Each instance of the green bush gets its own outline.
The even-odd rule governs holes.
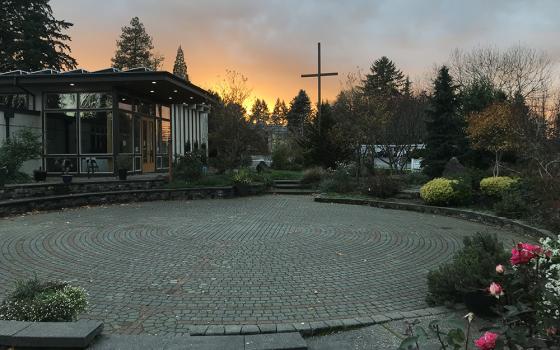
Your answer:
[[[429,305],[444,305],[450,303],[462,302],[464,294],[471,291],[480,290],[488,286],[495,277],[495,267],[499,264],[505,264],[508,260],[508,255],[504,248],[495,235],[477,233],[474,237],[465,237],[463,240],[464,247],[453,256],[452,262],[441,266],[436,270],[430,271],[427,277],[428,287],[428,293],[426,300]]]
[[[366,181],[362,188],[362,193],[375,197],[384,198],[388,198],[393,196],[400,192],[401,187],[401,183],[396,179],[390,176],[384,175],[377,175],[375,176],[370,176]]]
[[[246,168],[242,168],[237,171],[232,177],[234,184],[242,184],[247,185],[252,183],[253,179],[252,180],[252,175],[250,170]]]
[[[514,219],[518,219],[524,216],[524,215],[528,210],[528,206],[526,202],[519,191],[515,190],[509,190],[502,193],[500,200],[494,204],[494,211],[496,215]]]
[[[276,146],[271,155],[272,163],[272,168],[280,170],[301,170],[303,162],[301,152],[298,145],[296,145],[292,142],[285,142]]]
[[[19,170],[25,161],[40,158],[42,151],[41,138],[30,129],[26,128],[18,131],[13,134],[0,145],[0,168],[4,174],[7,183],[12,182],[19,182],[16,180],[22,176]]]
[[[303,173],[303,175],[301,179],[301,183],[306,185],[310,185],[319,184],[324,176],[325,176],[325,170],[320,167],[311,167],[313,168],[306,169]]]
[[[348,193],[354,191],[356,187],[354,175],[354,168],[350,165],[340,165],[335,171],[331,171],[324,177],[319,186],[319,189],[323,192],[330,193],[328,192],[344,193]]]
[[[467,182],[457,179],[435,178],[420,188],[420,197],[429,205],[457,205],[465,203],[469,201],[471,196],[471,188]]]
[[[502,176],[504,177],[491,177],[485,178],[480,181],[480,189],[483,194],[489,197],[496,198],[500,198],[505,192],[509,190],[517,184],[518,180],[510,177]]]
[[[72,321],[76,320],[78,315],[87,310],[87,294],[84,289],[78,287],[74,287],[64,282],[40,282],[36,278],[25,281],[17,281],[15,290],[0,304],[0,319],[5,320],[27,321],[38,322],[57,322]]]
[[[173,167],[173,177],[178,180],[187,181],[192,181],[197,180],[201,178],[203,174],[203,164],[200,152],[194,151],[196,152],[189,152],[182,156],[178,156],[175,160]]]

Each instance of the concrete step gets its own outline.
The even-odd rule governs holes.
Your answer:
[[[279,179],[281,180],[275,180],[273,181],[275,185],[280,184],[299,184],[302,182],[299,180],[291,180],[283,179],[285,180]]]
[[[281,194],[288,195],[310,195],[315,193],[315,191],[314,190],[306,189],[284,189],[272,188],[267,191],[267,193],[272,194],[278,194],[283,195]]]
[[[0,321],[0,346],[5,346],[17,348],[54,348],[58,349],[67,348],[82,349],[87,347],[91,344],[95,337],[101,333],[103,326],[102,322],[87,320],[80,320],[76,322],[30,322],[8,321]]]
[[[273,185],[275,186],[273,187],[281,189],[300,188],[304,188],[303,187],[300,183],[293,183],[295,184],[289,183],[278,183]]]
[[[160,336],[138,335],[104,335],[100,337],[98,341],[89,348],[91,350],[135,350],[139,349],[146,350],[174,349],[195,350],[292,350],[308,350],[306,342],[300,334],[296,332],[286,333],[247,335],[199,336]]]

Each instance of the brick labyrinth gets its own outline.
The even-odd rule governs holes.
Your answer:
[[[104,321],[107,332],[128,334],[145,333],[153,334],[186,333],[191,324],[259,324],[351,318],[393,311],[407,311],[426,307],[424,297],[426,292],[425,277],[428,270],[447,260],[461,245],[461,237],[480,231],[496,232],[508,242],[519,238],[504,231],[456,219],[416,213],[357,206],[314,203],[310,197],[263,196],[240,199],[154,202],[78,209],[0,220],[0,299],[11,287],[14,279],[34,276],[68,280],[87,289],[90,295],[90,311],[81,317]]]

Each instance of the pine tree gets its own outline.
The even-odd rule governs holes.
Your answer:
[[[0,12],[0,71],[4,72],[18,69],[26,71],[32,71],[44,69],[53,69],[57,70],[74,69],[77,65],[76,60],[70,56],[70,48],[67,42],[71,40],[69,35],[62,33],[74,24],[65,21],[55,19],[48,0],[28,0],[24,1],[10,0],[1,1]]]
[[[250,120],[251,124],[255,125],[259,125],[263,126],[268,124],[270,120],[270,115],[266,101],[259,99],[257,99],[253,105],[250,116]]]
[[[390,96],[401,95],[406,83],[403,73],[399,70],[398,70],[393,62],[385,56],[384,56],[374,62],[370,68],[370,73],[366,75],[365,79],[362,81],[363,85],[362,89],[364,93],[369,96]]]
[[[163,56],[151,52],[154,48],[151,36],[147,34],[144,26],[140,21],[138,17],[133,17],[130,22],[130,26],[126,26],[122,27],[122,32],[119,40],[117,40],[117,49],[113,58],[111,59],[113,67],[120,69],[131,69],[141,67],[149,68],[153,70],[157,70],[163,61]]]
[[[184,80],[189,81],[189,78],[187,72],[187,66],[184,59],[184,54],[182,49],[179,45],[177,52],[175,61],[173,69],[173,74],[184,79]]]
[[[455,92],[456,88],[446,66],[442,66],[439,71],[437,77],[434,82],[434,92],[430,99],[431,108],[428,112],[428,119],[426,125],[426,129],[427,135],[425,145],[425,156],[423,160],[422,165],[426,174],[432,177],[440,176],[447,162],[453,157],[464,154],[468,144],[465,134],[464,127],[464,121],[458,114],[458,100]]]
[[[277,125],[285,125],[286,123],[286,117],[289,110],[284,101],[277,98],[274,108],[271,115],[271,120],[272,124]]]
[[[292,100],[290,104],[290,108],[286,116],[288,128],[291,131],[302,136],[305,124],[310,121],[311,111],[311,103],[309,98],[307,94],[304,90],[300,90],[297,96]]]

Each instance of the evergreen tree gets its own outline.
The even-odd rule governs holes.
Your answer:
[[[274,108],[271,115],[271,123],[275,125],[285,125],[286,123],[286,117],[289,110],[284,101],[277,98]]]
[[[76,60],[70,56],[70,48],[67,42],[71,40],[69,35],[62,33],[74,24],[65,21],[55,19],[48,0],[28,0],[24,1],[14,0],[2,0],[0,8],[0,71],[4,72],[19,69],[26,71],[34,71],[44,69],[53,69],[57,70],[74,69],[77,65]]]
[[[270,115],[266,101],[259,99],[257,99],[253,105],[250,116],[250,120],[251,124],[255,125],[259,125],[263,126],[269,123]]]
[[[410,85],[406,86],[406,81],[402,72],[398,70],[393,62],[385,56],[384,56],[377,60],[376,60],[370,68],[370,73],[366,75],[365,79],[361,82],[363,83],[362,89],[365,95],[370,96],[390,96],[401,95],[404,87],[410,88]]]
[[[122,27],[122,32],[119,40],[117,40],[117,49],[113,58],[111,59],[113,67],[120,69],[131,69],[141,67],[145,67],[154,70],[158,69],[163,61],[163,57],[152,52],[154,47],[152,43],[152,37],[148,35],[143,24],[140,22],[138,17],[133,17],[130,22],[130,26],[126,26]]]
[[[290,108],[286,116],[287,123],[289,130],[296,134],[303,135],[304,125],[310,120],[311,112],[311,103],[309,98],[307,94],[304,90],[300,90],[297,96],[292,100],[290,104]]]
[[[180,45],[177,51],[176,58],[174,64],[173,70],[173,74],[184,79],[184,80],[189,81],[189,78],[187,72],[187,66],[184,59],[184,54],[182,49]]]
[[[458,114],[458,100],[455,92],[456,88],[446,66],[442,66],[439,71],[437,77],[434,82],[434,92],[430,99],[431,108],[428,112],[428,119],[426,125],[426,131],[427,133],[425,145],[425,155],[422,165],[426,174],[432,177],[440,176],[447,162],[453,157],[463,155],[468,144],[464,130],[464,122]]]

